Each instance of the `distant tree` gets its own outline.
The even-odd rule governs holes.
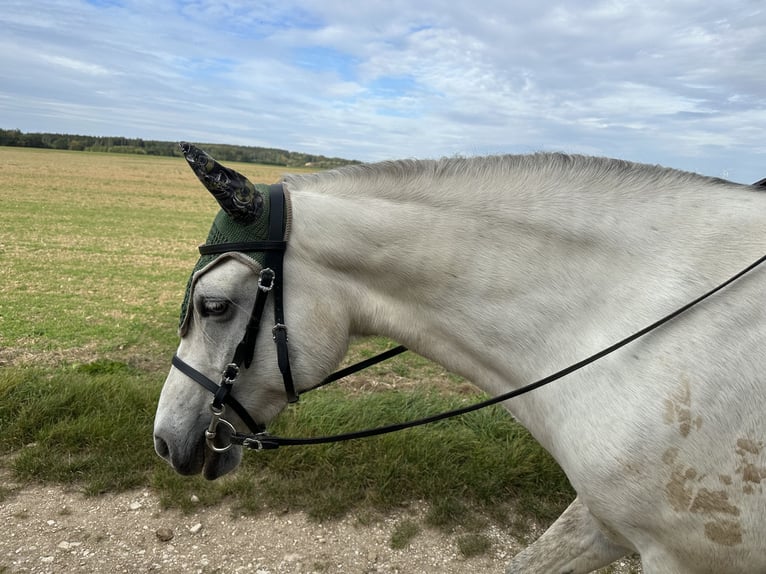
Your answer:
[[[22,132],[19,130],[0,130],[0,145],[5,146],[16,146],[20,145],[19,142]]]
[[[17,146],[97,152],[128,153],[168,156],[180,156],[181,152],[176,142],[170,142],[119,137],[98,137],[81,135],[42,133],[24,133],[19,130],[8,130],[0,129],[0,146]],[[200,145],[219,160],[267,164],[291,167],[310,165],[319,168],[337,167],[343,165],[360,162],[338,158],[330,158],[323,156],[290,151],[281,149],[219,144],[205,144]]]
[[[30,133],[28,134],[24,134],[21,139],[23,147],[41,148],[45,147],[42,134],[34,133]]]

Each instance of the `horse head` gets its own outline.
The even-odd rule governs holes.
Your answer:
[[[221,375],[232,363],[237,367],[236,384],[230,386],[225,402],[231,401],[238,408],[225,414],[227,424],[219,427],[217,441],[227,443],[225,433],[263,430],[293,396],[293,379],[298,390],[322,378],[340,361],[348,345],[348,323],[340,301],[332,301],[338,291],[326,280],[326,274],[316,273],[294,261],[290,254],[280,253],[280,268],[268,278],[282,289],[279,296],[267,296],[273,285],[263,285],[268,250],[286,246],[286,236],[280,241],[268,240],[276,217],[278,230],[289,229],[291,215],[287,198],[276,197],[286,205],[275,205],[268,186],[254,185],[245,176],[220,164],[203,151],[189,144],[182,144],[184,155],[191,168],[221,206],[188,283],[179,325],[180,344],[161,394],[155,420],[154,436],[156,452],[182,474],[204,473],[205,478],[214,479],[234,469],[241,461],[241,448],[217,448],[204,431],[210,427],[212,399],[218,400],[224,380]],[[286,325],[290,326],[289,386],[277,353],[288,354],[286,345],[281,351],[274,343],[279,328],[287,341]],[[324,292],[327,306],[317,306],[310,294]],[[326,336],[328,326],[332,327],[333,336]],[[275,323],[270,321],[276,310]]]

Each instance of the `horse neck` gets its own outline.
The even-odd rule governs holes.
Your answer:
[[[708,224],[705,217],[688,217],[696,210],[714,211],[718,208],[711,191],[706,204],[691,194],[669,192],[649,199],[643,189],[622,187],[617,182],[564,174],[554,186],[524,174],[515,179],[507,172],[502,179],[472,176],[444,178],[412,177],[396,182],[400,189],[392,193],[391,181],[339,182],[316,180],[325,185],[293,188],[294,226],[289,248],[301,259],[324,268],[337,282],[336,290],[350,310],[352,333],[386,335],[469,379],[488,392],[497,394],[581,359],[659,317],[660,302],[673,301],[699,291],[684,273],[700,261],[687,254],[679,264],[678,254],[691,243],[676,240],[690,233],[694,243],[702,245],[698,233]]]

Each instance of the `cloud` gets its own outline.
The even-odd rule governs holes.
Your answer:
[[[617,156],[747,181],[765,176],[763,135],[766,94],[762,79],[766,74],[766,14],[757,0],[716,3],[607,0],[554,3],[478,0],[470,5],[437,0],[377,3],[330,0],[320,3],[290,0],[210,0],[151,2],[144,0],[35,0],[5,7],[0,14],[2,65],[0,69],[0,115],[3,127],[34,131],[60,131],[264,145],[367,160],[483,153],[513,153],[550,149]]]
[[[105,76],[110,75],[110,71],[98,64],[90,63],[70,58],[55,55],[41,54],[40,59],[56,67],[92,76]]]

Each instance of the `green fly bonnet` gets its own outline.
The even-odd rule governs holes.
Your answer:
[[[191,168],[203,184],[214,196],[222,208],[215,217],[206,241],[205,245],[215,245],[227,243],[238,243],[265,240],[268,234],[269,214],[269,197],[267,185],[254,185],[243,175],[229,168],[223,166],[202,150],[188,143],[180,143],[183,154]],[[197,279],[216,264],[226,258],[236,258],[245,263],[253,265],[255,271],[263,267],[265,255],[262,251],[242,251],[222,254],[218,253],[200,256],[188,281],[180,315],[179,335],[183,337],[188,327],[192,294]],[[258,269],[255,268],[254,263],[258,263]]]

